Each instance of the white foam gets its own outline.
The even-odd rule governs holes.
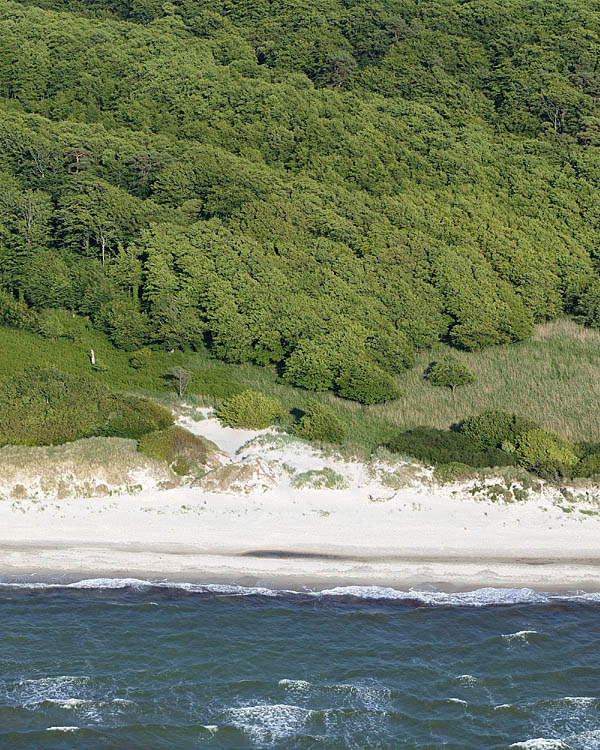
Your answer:
[[[536,738],[515,743],[510,745],[510,748],[519,748],[522,750],[567,750],[567,746],[562,740],[542,738]]]
[[[307,681],[303,680],[296,680],[284,678],[284,679],[279,680],[278,685],[292,691],[297,691],[304,692],[308,691],[311,687],[311,683]]]
[[[598,698],[586,696],[566,696],[561,700],[567,703],[576,705],[581,706],[588,706],[593,704],[597,702]]]
[[[387,587],[367,586],[346,586],[320,591],[321,595],[330,596],[348,596],[367,599],[415,600],[427,605],[450,606],[485,606],[495,604],[546,603],[550,601],[549,597],[528,588],[514,589],[500,589],[488,587],[466,592],[452,593],[415,590],[402,591]]]
[[[458,698],[452,697],[451,697],[447,699],[447,702],[461,705],[466,706],[468,705],[467,701]]]
[[[76,732],[79,728],[80,727],[74,726],[53,726],[47,728],[46,731],[72,732]]]
[[[242,730],[252,739],[258,742],[265,742],[270,743],[289,738],[295,736],[301,728],[306,725],[312,713],[310,710],[298,706],[285,704],[264,704],[259,705],[230,708],[227,713],[233,726]]]
[[[514,633],[508,634],[503,634],[502,637],[505,640],[510,643],[515,642],[527,642],[531,635],[532,636],[539,635],[538,631],[532,630],[524,630],[522,631],[518,631]]]
[[[344,597],[367,600],[382,600],[415,602],[428,606],[479,607],[495,605],[526,604],[544,604],[553,601],[583,601],[600,602],[600,593],[553,595],[535,591],[529,588],[509,589],[488,587],[465,592],[450,593],[441,591],[412,589],[403,590],[379,586],[342,586],[321,590],[303,590],[275,589],[258,586],[244,586],[233,584],[206,584],[130,578],[93,578],[69,583],[23,582],[0,582],[0,588],[43,589],[79,589],[83,590],[106,589],[124,589],[143,590],[149,588],[179,589],[191,593],[207,593],[226,596],[301,597]],[[504,637],[520,636],[534,633],[534,631],[521,631]]]

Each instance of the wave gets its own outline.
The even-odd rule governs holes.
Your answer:
[[[75,726],[53,726],[47,728],[46,731],[69,732],[75,732],[79,730],[79,727]]]
[[[351,683],[313,683],[303,680],[283,679],[277,684],[283,688],[291,695],[296,698],[315,697],[322,697],[336,695],[343,697],[348,705],[370,712],[383,712],[390,707],[390,703],[392,696],[391,690],[375,681]]]
[[[525,644],[530,642],[535,636],[540,637],[541,635],[538,631],[532,630],[522,630],[514,633],[506,634],[502,634],[501,638],[505,641],[510,644],[521,643]]]
[[[320,590],[304,589],[300,590],[270,588],[262,586],[245,586],[234,584],[223,584],[176,582],[164,580],[149,580],[133,578],[91,578],[73,582],[9,581],[0,581],[0,591],[20,589],[33,590],[127,590],[142,592],[148,591],[177,590],[191,594],[202,594],[216,596],[250,596],[274,598],[304,598],[361,600],[404,603],[419,606],[458,607],[478,607],[523,604],[541,605],[556,602],[600,603],[600,592],[578,592],[559,594],[539,592],[529,588],[501,588],[487,587],[465,592],[449,592],[415,589],[404,590],[380,586],[341,586]],[[504,636],[508,639],[533,635],[536,631],[522,631]]]
[[[230,708],[226,713],[231,725],[241,730],[251,739],[255,741],[271,743],[287,739],[296,736],[308,723],[313,712],[309,709],[287,704],[263,704]]]
[[[567,745],[562,740],[541,738],[535,738],[511,744],[510,748],[525,750],[567,750]]]

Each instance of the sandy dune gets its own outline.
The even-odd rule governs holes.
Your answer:
[[[325,587],[344,584],[470,589],[482,586],[600,590],[600,504],[592,495],[585,504],[564,502],[549,492],[534,495],[530,501],[508,504],[476,500],[452,487],[433,487],[414,467],[403,488],[393,489],[382,482],[376,466],[329,457],[302,443],[254,432],[223,429],[213,418],[197,422],[185,421],[185,426],[209,438],[229,454],[232,462],[258,467],[265,462],[276,468],[270,487],[258,486],[247,493],[230,494],[226,488],[208,492],[201,485],[104,498],[47,501],[9,500],[0,502],[0,570],[3,575],[55,574],[75,578],[83,576],[128,576],[210,582],[231,581],[247,584]],[[297,479],[315,471],[318,480],[324,467],[333,470],[346,487],[342,489],[311,489]]]

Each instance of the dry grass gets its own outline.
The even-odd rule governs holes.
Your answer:
[[[351,447],[372,447],[387,440],[397,430],[423,425],[446,428],[470,415],[489,409],[513,411],[537,421],[540,425],[572,440],[600,441],[600,332],[584,328],[569,319],[560,319],[539,326],[531,340],[515,344],[490,348],[477,352],[457,352],[475,375],[476,383],[452,391],[430,385],[422,376],[427,365],[450,349],[442,344],[419,355],[416,367],[397,378],[405,394],[401,399],[387,404],[366,407],[337,398],[330,394],[314,394],[279,384],[274,369],[254,367],[250,365],[230,366],[236,379],[243,385],[279,398],[286,408],[303,408],[311,397],[331,405],[347,424]]]
[[[0,495],[7,497],[89,497],[137,491],[145,485],[153,486],[172,479],[166,466],[139,453],[135,441],[118,438],[90,438],[58,446],[29,447],[23,446],[5,446],[0,449]]]
[[[385,407],[389,419],[399,425],[408,426],[423,424],[445,428],[471,414],[490,408],[517,412],[572,440],[600,441],[600,334],[563,319],[544,324],[538,327],[532,340],[460,355],[477,378],[475,383],[456,390],[455,395],[450,390],[431,387],[422,377],[424,367],[441,352],[435,351],[421,356],[416,368],[400,379],[408,397]]]

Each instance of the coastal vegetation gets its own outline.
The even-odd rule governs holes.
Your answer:
[[[451,0],[431,4],[329,0],[307,13],[298,3],[203,4],[61,0],[0,2],[0,320],[59,343],[84,334],[86,325],[104,333],[141,374],[156,351],[203,351],[226,362],[274,365],[286,383],[368,404],[408,399],[403,379],[422,352],[442,341],[466,351],[526,340],[537,325],[567,312],[596,327],[600,289],[596,265],[599,119],[597,59],[599,14],[590,0],[567,0],[548,9],[516,1],[473,7]]]
[[[367,453],[383,445],[439,465],[520,465],[547,477],[594,476],[599,464],[600,303],[598,207],[600,127],[599,12],[591,0],[566,0],[546,8],[519,0],[481,3],[329,0],[307,10],[299,3],[212,4],[59,0],[0,1],[0,443],[50,444],[102,435],[132,438],[174,460],[196,460],[173,452],[174,428],[162,407],[184,400],[215,406],[225,425],[259,429],[274,423],[300,437]]]

